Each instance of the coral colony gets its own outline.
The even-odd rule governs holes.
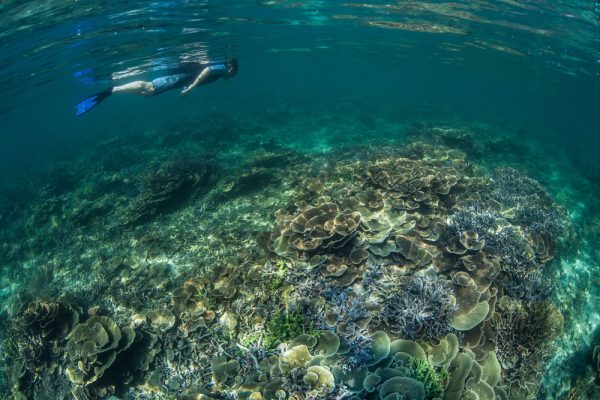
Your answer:
[[[553,288],[544,273],[566,231],[566,215],[536,181],[511,168],[485,174],[466,161],[466,154],[438,145],[416,142],[399,148],[368,152],[362,157],[349,157],[342,151],[329,155],[328,168],[315,168],[322,160],[262,153],[230,172],[198,156],[176,156],[145,167],[135,161],[121,165],[107,153],[98,163],[110,166],[101,171],[83,173],[80,166],[60,165],[54,179],[48,180],[46,196],[33,206],[30,218],[45,225],[49,233],[63,225],[61,246],[73,256],[48,260],[53,288],[70,278],[59,265],[74,263],[73,274],[86,274],[68,295],[50,289],[41,296],[30,295],[10,321],[4,321],[9,384],[15,399],[67,398],[92,399],[113,395],[121,399],[297,399],[374,399],[385,400],[534,399],[539,391],[541,375],[554,338],[561,332],[564,317],[548,300]],[[78,243],[77,232],[104,240]],[[69,207],[74,197],[89,207]]]

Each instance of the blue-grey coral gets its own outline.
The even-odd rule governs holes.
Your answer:
[[[497,212],[485,206],[482,202],[474,201],[468,201],[450,216],[448,227],[449,233],[457,236],[467,231],[471,231],[476,232],[479,236],[487,241],[489,236],[494,236],[498,221],[502,219],[501,215]]]
[[[550,278],[546,276],[539,271],[531,271],[529,272],[517,270],[513,271],[509,271],[504,278],[503,283],[504,292],[511,297],[527,301],[539,301],[544,300],[551,296],[554,290],[554,286]]]
[[[370,314],[365,305],[366,301],[366,297],[355,292],[350,288],[336,288],[327,288],[323,293],[331,309],[330,315],[332,314],[337,316],[336,327],[337,334],[343,337],[350,349],[348,353],[348,359],[343,368],[349,371],[354,370],[374,359],[371,349],[371,345],[372,339],[368,332],[366,324],[370,319]],[[322,324],[325,329],[332,329],[326,324]]]
[[[374,257],[369,257],[366,262],[366,269],[362,277],[362,284],[368,292],[372,289],[371,286],[375,284],[378,280],[384,273],[383,265],[382,261]]]
[[[361,335],[348,342],[350,349],[347,355],[347,359],[342,368],[345,371],[355,371],[362,366],[368,364],[376,358],[373,354],[371,345],[372,339],[369,335],[365,334],[366,335]]]
[[[486,249],[491,253],[499,256],[504,270],[509,271],[525,271],[537,266],[534,260],[530,258],[525,250],[528,246],[526,238],[522,235],[517,233],[513,226],[504,227],[493,235],[486,236]]]
[[[366,318],[369,314],[365,306],[363,297],[353,293],[352,288],[344,288],[334,287],[326,289],[323,293],[324,296],[330,305],[339,315],[343,317],[344,322],[355,322],[361,319]]]
[[[455,303],[451,289],[443,279],[426,276],[417,276],[401,287],[399,291],[392,295],[383,312],[383,318],[394,333],[401,334],[411,339],[424,338],[432,339],[439,337],[451,329],[449,325],[452,313],[455,309]]]
[[[543,187],[535,180],[526,176],[518,171],[510,168],[503,168],[496,171],[493,176],[493,185],[492,196],[506,206],[513,208],[515,212],[514,223],[537,235],[549,235],[557,237],[565,233],[566,228],[564,211],[557,206]]]
[[[562,236],[566,230],[565,218],[558,208],[550,206],[539,206],[522,207],[516,209],[515,221],[519,224],[527,229],[528,231],[537,235],[548,235],[554,237]]]
[[[538,301],[523,303],[505,296],[498,300],[496,307],[497,311],[492,318],[493,326],[497,333],[496,343],[497,347],[496,353],[503,369],[503,375],[506,379],[505,388],[510,398],[522,398],[521,391],[523,384],[528,384],[535,381],[545,366],[543,361],[545,357],[551,350],[551,343],[562,330],[564,320],[557,308],[547,301]]]

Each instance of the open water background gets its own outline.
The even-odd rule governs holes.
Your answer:
[[[490,124],[503,132],[558,147],[589,176],[597,176],[598,130],[600,126],[600,68],[599,3],[591,1],[483,1],[433,2],[407,1],[354,3],[342,1],[189,1],[5,1],[0,4],[0,112],[3,132],[0,138],[0,166],[3,177],[13,177],[74,153],[110,136],[142,133],[179,119],[201,120],[203,113],[222,113],[225,119],[243,115],[267,122],[275,109],[295,110],[299,115],[332,110],[341,103],[352,103],[356,113],[363,109],[370,118],[384,117],[399,123],[428,120],[449,120]],[[182,60],[212,60],[230,56],[239,57],[241,70],[235,79],[200,88],[183,100],[174,91],[151,99],[132,96],[114,96],[82,118],[74,117],[74,103],[110,85],[160,76],[161,70]]]

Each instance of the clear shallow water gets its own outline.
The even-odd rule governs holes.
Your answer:
[[[549,269],[557,287],[554,300],[565,316],[565,328],[540,398],[562,398],[591,367],[590,350],[597,321],[597,258],[598,218],[595,199],[600,171],[597,154],[600,119],[600,66],[599,5],[593,2],[493,1],[445,2],[396,1],[363,3],[310,1],[220,2],[183,1],[163,2],[9,1],[0,3],[0,115],[2,126],[0,165],[3,180],[14,187],[25,186],[27,194],[17,195],[15,218],[1,217],[12,224],[3,237],[5,264],[0,295],[11,305],[23,291],[51,292],[66,282],[76,294],[90,290],[85,281],[85,272],[101,270],[99,260],[130,250],[139,263],[168,260],[178,278],[207,261],[198,256],[190,262],[188,251],[198,251],[185,240],[216,242],[210,229],[224,220],[221,235],[249,239],[257,232],[272,230],[274,209],[285,205],[285,196],[293,191],[288,181],[269,192],[218,205],[187,208],[129,232],[114,234],[115,217],[109,214],[69,235],[71,220],[82,209],[110,198],[117,210],[128,193],[106,182],[136,182],[144,169],[183,151],[205,154],[236,175],[250,158],[265,150],[288,155],[287,149],[318,158],[345,146],[402,146],[422,137],[465,151],[472,163],[487,172],[504,165],[522,169],[542,184],[571,217],[576,245]],[[111,85],[160,76],[162,71],[183,61],[212,60],[237,56],[241,70],[236,78],[197,89],[182,100],[175,91],[154,97],[113,96],[82,118],[74,117],[76,102]],[[86,178],[64,192],[49,194],[42,179],[55,161],[66,162]],[[139,249],[139,244],[162,232],[178,250],[168,249],[154,257]],[[435,126],[468,131],[467,140],[439,133],[420,135]],[[207,221],[198,234],[187,215],[199,219],[209,207]],[[344,162],[334,154],[324,166]],[[248,185],[261,187],[262,178],[253,177]],[[119,300],[112,306],[130,308]],[[120,195],[103,197],[103,190]],[[194,231],[194,239],[180,237]],[[133,165],[122,169],[106,165]],[[115,157],[107,162],[102,152]],[[39,236],[26,237],[38,229]]]
[[[600,71],[600,44],[597,35],[598,6],[592,2],[399,2],[395,3],[301,2],[113,2],[101,4],[84,2],[29,2],[3,1],[0,17],[2,22],[0,91],[5,140],[3,160],[18,161],[20,150],[54,147],[49,157],[69,143],[79,143],[134,123],[133,131],[157,124],[166,115],[203,110],[220,98],[235,101],[234,106],[251,104],[260,112],[278,101],[339,101],[340,97],[354,96],[370,103],[398,104],[399,113],[410,115],[425,104],[433,116],[443,114],[501,121],[564,145],[582,160],[595,158],[586,152],[595,142],[598,119],[598,75]],[[216,59],[235,55],[241,59],[241,73],[234,83],[208,88],[188,101],[163,100],[121,99],[85,119],[73,119],[72,103],[109,85],[160,74],[160,70],[184,60]]]

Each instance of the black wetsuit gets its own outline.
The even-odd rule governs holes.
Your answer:
[[[169,75],[156,78],[152,81],[155,90],[153,94],[159,94],[169,90],[188,86],[193,83],[200,73],[206,68],[210,68],[211,72],[207,79],[201,83],[202,85],[213,82],[224,76],[228,70],[224,60],[219,62],[203,63],[184,63],[177,67],[169,70]]]

